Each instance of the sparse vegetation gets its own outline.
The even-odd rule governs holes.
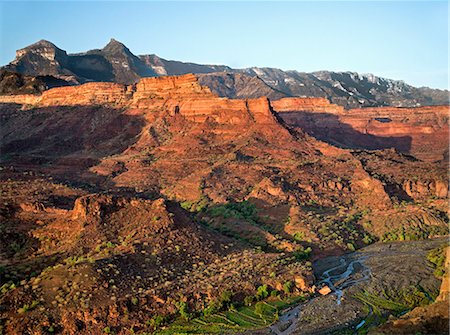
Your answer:
[[[22,314],[34,309],[35,307],[39,305],[39,301],[35,300],[34,300],[29,304],[25,304],[20,308],[16,311],[20,314]]]
[[[376,325],[383,323],[390,314],[398,316],[416,307],[428,305],[433,301],[432,296],[436,296],[436,292],[427,292],[421,287],[417,285],[412,287],[406,288],[400,291],[384,291],[376,294],[365,291],[360,292],[354,295],[354,297],[364,303],[366,306],[368,317],[365,324],[359,332],[363,334],[367,332],[367,330]]]
[[[427,239],[431,236],[435,236],[444,235],[448,233],[448,228],[444,226],[424,225],[418,225],[414,226],[403,226],[397,229],[391,231],[384,234],[381,240],[384,242],[395,241],[410,241]]]
[[[213,217],[234,218],[238,219],[242,219],[255,224],[259,221],[257,209],[254,204],[247,201],[243,201],[241,202],[233,202],[222,205],[214,206],[207,209],[206,213]]]
[[[430,251],[427,256],[428,261],[429,261],[433,264],[435,268],[434,273],[435,276],[439,278],[443,277],[446,273],[445,263],[446,257],[445,251],[446,246],[441,246],[443,247],[436,248]]]
[[[187,303],[183,301],[180,301],[176,303],[176,306],[178,310],[179,315],[185,320],[187,320],[191,319],[192,316],[189,312]]]

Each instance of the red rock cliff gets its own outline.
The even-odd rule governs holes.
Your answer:
[[[338,105],[332,104],[326,98],[322,98],[304,97],[300,98],[294,97],[296,98],[284,98],[279,100],[273,101],[271,103],[275,111],[281,113],[285,112],[300,111],[325,112],[336,113],[344,112],[344,108]]]
[[[394,148],[402,152],[411,154],[422,160],[430,161],[443,160],[448,153],[449,120],[449,106],[433,106],[410,108],[382,107],[376,108],[365,108],[345,110],[338,106],[327,104],[326,99],[315,100],[311,99],[302,100],[295,98],[287,98],[272,102],[272,105],[286,123],[291,126],[299,128],[318,138],[344,147],[373,149]]]

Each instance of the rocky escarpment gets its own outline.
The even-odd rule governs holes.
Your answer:
[[[448,155],[448,145],[447,141],[449,134],[448,116],[449,106],[436,106],[409,108],[382,107],[376,108],[362,108],[346,110],[328,103],[325,99],[310,100],[310,105],[295,98],[287,98],[272,102],[274,108],[288,125],[302,129],[314,137],[345,148],[376,149],[395,148],[401,152],[410,154],[422,160],[431,161],[444,160]]]
[[[344,112],[346,110],[344,108],[338,105],[331,103],[328,99],[324,98],[319,98],[310,97],[306,98],[285,98],[273,101],[271,103],[274,109],[279,113],[283,113],[295,111],[299,111],[322,112],[333,113],[335,114]]]
[[[196,122],[204,122],[207,118],[211,121],[234,123],[247,123],[253,120],[264,122],[272,122],[276,119],[272,112],[271,107],[267,98],[252,99],[244,100],[220,98],[213,94],[209,88],[202,86],[194,74],[175,77],[143,78],[135,85],[124,85],[112,83],[88,83],[77,86],[55,88],[44,92],[40,95],[32,95],[0,96],[0,103],[12,103],[32,105],[36,107],[67,106],[80,106],[103,105],[115,108],[125,108],[146,110],[151,109],[163,109],[172,115],[179,114]]]

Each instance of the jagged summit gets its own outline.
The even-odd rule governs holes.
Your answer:
[[[125,52],[131,54],[131,52],[124,44],[117,40],[113,38],[111,38],[107,45],[102,49],[103,52],[108,53]]]

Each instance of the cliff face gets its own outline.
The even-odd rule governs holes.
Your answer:
[[[244,124],[256,119],[260,122],[273,122],[272,108],[290,126],[307,133],[318,139],[341,147],[355,149],[383,149],[394,148],[403,153],[410,154],[422,160],[429,161],[444,160],[448,155],[448,143],[449,129],[448,122],[449,108],[445,106],[434,106],[410,108],[381,107],[377,108],[362,108],[346,110],[342,107],[331,103],[326,98],[284,98],[269,102],[268,98],[248,99],[230,99],[217,97],[208,87],[202,86],[197,76],[190,74],[182,76],[143,78],[137,84],[129,85],[110,83],[89,83],[78,86],[62,87],[44,91],[42,95],[24,95],[0,96],[0,102],[32,105],[42,107],[54,106],[97,105],[106,105],[116,108],[144,109],[149,110],[163,109],[170,115],[179,114],[196,122],[214,121],[235,124]]]
[[[327,103],[327,99],[308,100],[304,102],[295,98],[287,98],[272,102],[274,108],[288,125],[298,128],[319,139],[341,147],[365,149],[377,149],[394,148],[404,153],[410,154],[422,160],[431,161],[443,160],[448,154],[448,144],[449,128],[448,124],[449,106],[434,106],[410,108],[381,107],[377,108],[362,108],[345,110],[338,106]]]
[[[83,85],[78,86],[55,88],[44,92],[41,97],[37,102],[37,106],[62,106],[85,105],[110,105],[120,107],[126,106],[132,93],[129,91],[127,86],[113,83],[88,83]]]
[[[0,103],[13,103],[34,105],[35,107],[104,105],[116,108],[126,108],[146,110],[163,109],[170,115],[179,114],[194,122],[204,122],[208,120],[223,123],[238,124],[247,123],[255,121],[269,123],[275,121],[268,98],[241,100],[234,100],[218,97],[211,92],[209,88],[200,85],[196,76],[189,74],[184,76],[149,78],[142,79],[135,85],[124,85],[112,83],[87,83],[82,85],[56,88],[45,91],[42,95],[22,95],[0,96]]]
[[[270,102],[275,110],[280,113],[296,111],[322,112],[336,113],[340,113],[344,112],[344,108],[338,105],[330,103],[328,99],[324,98],[316,98],[312,97],[308,98],[294,98],[285,98]]]

